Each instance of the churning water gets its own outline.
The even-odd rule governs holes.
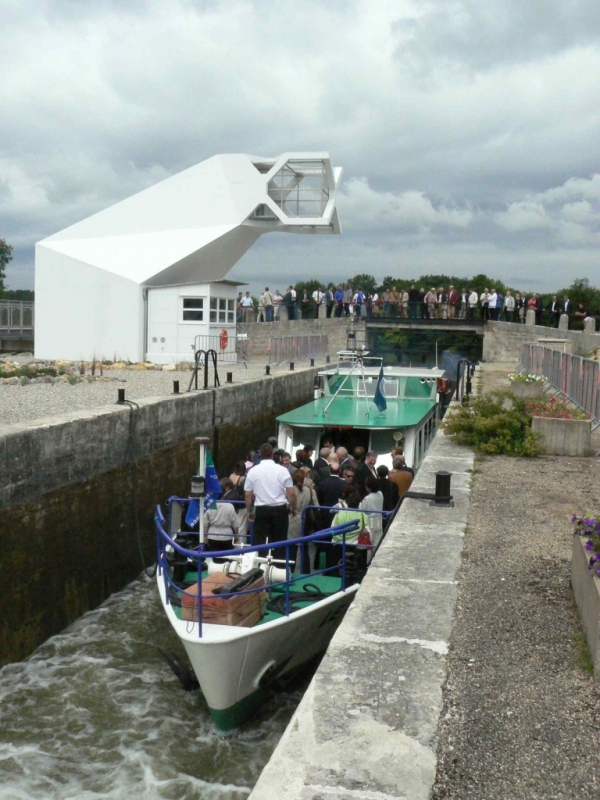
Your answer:
[[[248,796],[300,699],[301,694],[279,695],[267,704],[261,716],[233,733],[221,734],[215,730],[200,692],[185,693],[157,650],[157,646],[185,658],[184,651],[164,615],[153,580],[143,577],[40,647],[27,661],[7,666],[0,671],[0,800],[152,800],[160,798],[167,800],[238,800]]]

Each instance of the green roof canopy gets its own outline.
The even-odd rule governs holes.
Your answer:
[[[368,399],[369,416],[367,418],[367,402],[365,398],[347,397],[335,397],[325,415],[324,410],[332,397],[322,397],[278,417],[278,421],[286,424],[307,427],[340,427],[385,428],[393,429],[413,426],[419,423],[436,404],[434,400],[387,400],[387,410],[379,412],[372,399]]]

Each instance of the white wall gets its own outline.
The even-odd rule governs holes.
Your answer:
[[[148,289],[148,322],[147,355],[148,360],[158,364],[163,364],[194,360],[195,336],[218,336],[223,329],[227,330],[231,343],[230,348],[235,346],[235,301],[237,297],[237,287],[218,283],[212,284],[196,284]],[[210,323],[210,297],[234,300],[233,321],[220,323],[217,311],[217,322]],[[203,322],[189,322],[183,320],[184,298],[203,298]]]
[[[90,360],[94,357],[138,361],[143,358],[143,303],[142,288],[135,282],[94,267],[49,249],[40,244],[36,248],[35,290],[36,294],[35,323],[35,357],[41,359]]]

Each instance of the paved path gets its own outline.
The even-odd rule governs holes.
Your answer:
[[[572,537],[570,519],[573,514],[599,507],[600,465],[595,458],[544,457],[535,460],[488,457],[476,461],[459,586],[457,613],[448,656],[448,673],[439,736],[437,777],[432,797],[465,800],[530,800],[562,798],[592,799],[600,797],[600,688],[579,664],[581,629],[569,582]],[[504,368],[486,364],[482,370],[484,390],[506,385]]]

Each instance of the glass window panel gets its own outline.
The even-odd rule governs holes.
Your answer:
[[[210,322],[217,322],[217,313],[215,310],[211,310],[210,313]]]
[[[212,309],[216,309],[217,307],[217,299],[213,297],[211,297],[210,302],[210,308]]]

